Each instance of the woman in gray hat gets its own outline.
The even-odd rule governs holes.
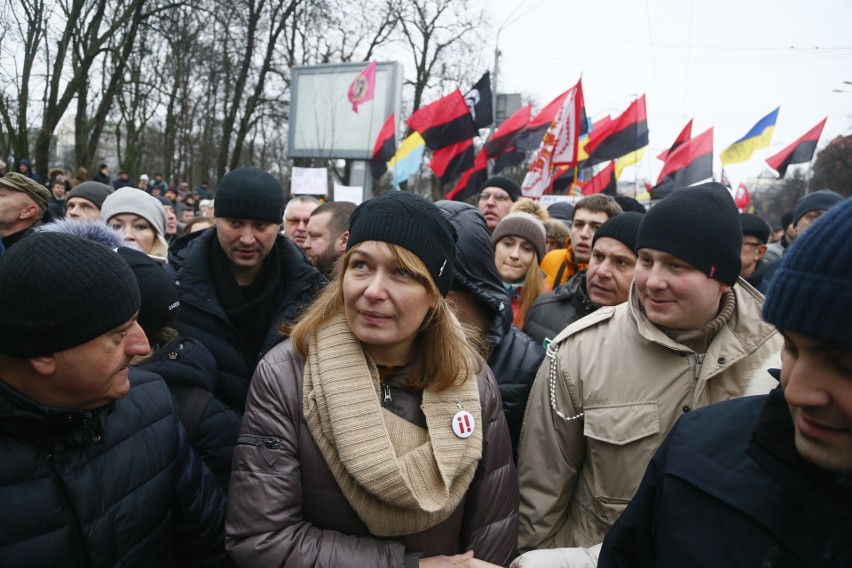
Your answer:
[[[125,187],[117,190],[105,199],[101,211],[101,219],[107,223],[113,229],[121,232],[128,246],[134,247],[151,256],[164,262],[167,256],[168,246],[165,238],[166,214],[162,204],[158,199],[144,192],[134,188]]]

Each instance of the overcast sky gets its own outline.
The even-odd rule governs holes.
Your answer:
[[[761,173],[766,158],[786,146],[828,116],[818,149],[835,136],[852,132],[852,0],[692,0],[594,0],[581,2],[565,0],[480,0],[493,25],[489,48],[493,52],[499,34],[500,63],[498,81],[500,92],[519,92],[534,96],[542,105],[573,85],[582,74],[587,111],[593,119],[622,112],[637,94],[646,93],[650,146],[638,175],[655,180],[663,163],[654,157],[670,145],[688,120],[694,117],[693,136],[714,126],[714,171],[717,180],[721,166],[717,156],[726,147],[744,135],[759,119],[781,105],[770,150],[757,151],[749,162],[726,166],[726,173],[734,184]],[[625,170],[622,179],[633,179],[634,169]]]

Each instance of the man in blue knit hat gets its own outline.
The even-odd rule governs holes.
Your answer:
[[[781,331],[785,340],[779,386],[768,395],[721,403],[683,416],[655,455],[631,504],[606,537],[598,566],[852,566],[852,325],[852,201],[847,199],[817,220],[791,246],[767,295],[762,316]]]

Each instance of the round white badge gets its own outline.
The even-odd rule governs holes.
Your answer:
[[[474,433],[475,427],[475,419],[472,414],[465,410],[461,410],[455,414],[452,420],[452,428],[456,436],[463,439],[468,438]]]

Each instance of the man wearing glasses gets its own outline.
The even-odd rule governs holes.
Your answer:
[[[503,176],[493,176],[484,183],[478,199],[478,207],[484,216],[490,233],[494,231],[497,225],[510,211],[512,204],[522,196],[521,188],[515,181]]]
[[[768,262],[763,258],[767,251],[767,244],[771,229],[766,221],[757,215],[749,214],[742,214],[741,219],[743,238],[741,254],[742,268],[740,274],[748,283],[765,294],[765,291],[762,286],[763,278]]]

